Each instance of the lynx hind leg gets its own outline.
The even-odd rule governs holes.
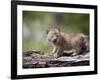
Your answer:
[[[81,50],[82,49],[78,48],[74,50],[72,56],[75,56],[80,54]]]
[[[74,56],[78,55],[77,51],[73,52],[72,56]]]
[[[83,38],[79,38],[79,40],[75,41],[77,42],[73,44],[73,49],[75,49],[74,53],[72,54],[73,56],[81,54],[82,52],[83,40]]]

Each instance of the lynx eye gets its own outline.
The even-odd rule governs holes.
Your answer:
[[[56,37],[59,37],[59,35],[56,35]]]
[[[54,34],[56,35],[54,36],[59,37],[59,34],[57,33]]]
[[[54,33],[54,35],[58,35],[58,33]]]

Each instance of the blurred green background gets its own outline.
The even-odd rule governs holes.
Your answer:
[[[54,23],[56,19],[55,20],[55,15],[58,13],[56,12],[57,13],[53,12],[47,12],[31,11],[23,11],[23,19],[22,23],[23,21],[22,29],[23,27],[22,32],[22,48],[23,50],[21,51],[37,50],[41,51],[45,53],[50,53],[52,51],[52,47],[50,43],[47,41],[46,37],[47,33],[46,35],[46,30],[50,28]],[[59,15],[57,15],[59,20],[58,21],[59,26],[60,24],[59,28],[60,26],[61,31],[68,32],[68,31],[71,32],[69,31],[74,32],[81,32],[87,35],[89,35],[89,14],[85,14],[73,13],[60,13],[61,18],[60,16],[59,18]]]

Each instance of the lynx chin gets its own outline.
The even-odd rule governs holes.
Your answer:
[[[52,50],[53,56],[57,58],[62,56],[65,50],[66,51],[72,50],[73,51],[72,55],[75,56],[73,55],[77,55],[83,52],[81,51],[84,50],[89,50],[89,41],[86,35],[82,33],[76,32],[62,32],[58,29],[56,28],[54,28],[50,29],[47,33],[47,37],[48,41],[52,44],[53,48],[53,52]]]

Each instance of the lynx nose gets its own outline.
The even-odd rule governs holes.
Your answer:
[[[55,39],[51,40],[55,43],[57,40],[58,39]]]

